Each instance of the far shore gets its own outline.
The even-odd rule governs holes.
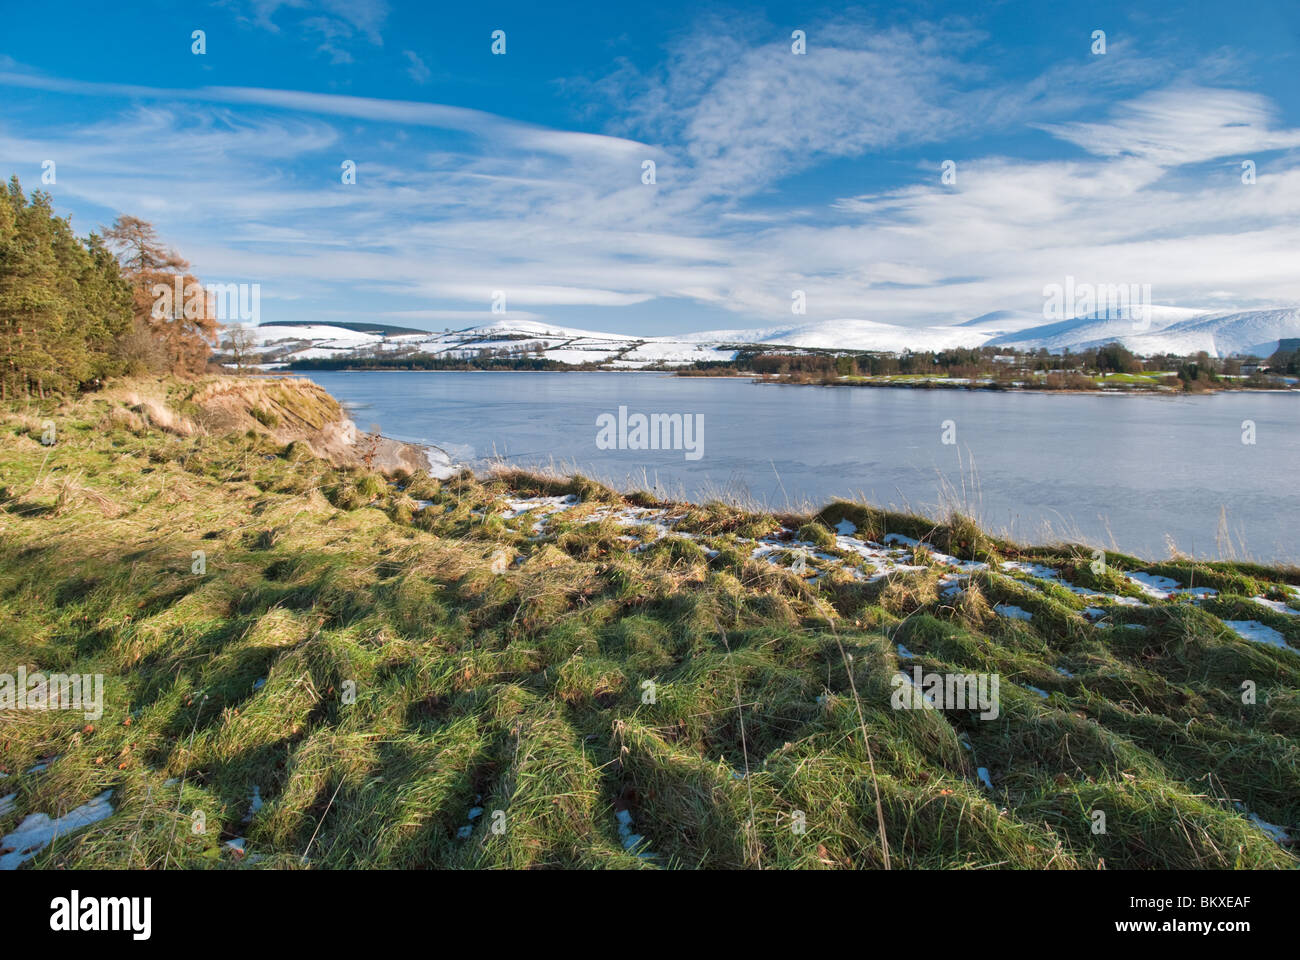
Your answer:
[[[748,372],[726,373],[688,373],[676,368],[624,369],[553,369],[531,370],[473,368],[450,370],[427,370],[404,368],[372,368],[341,367],[332,369],[264,369],[248,372],[253,376],[291,376],[309,378],[316,373],[398,373],[427,374],[463,373],[504,374],[555,374],[578,373],[603,374],[654,374],[686,380],[749,380],[757,384],[785,386],[852,387],[882,389],[946,390],[1097,396],[1151,396],[1188,397],[1243,393],[1300,393],[1300,384],[1275,387],[1243,386],[1220,387],[1194,391],[1133,385],[1099,386],[1093,389],[1070,387],[1053,388],[1034,384],[1001,384],[993,382],[964,382],[941,378],[898,381],[861,377],[828,380],[811,378],[801,381]]]

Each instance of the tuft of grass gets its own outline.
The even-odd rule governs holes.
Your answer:
[[[264,426],[272,429],[276,427],[280,424],[280,417],[273,412],[253,404],[250,408],[250,412],[251,416]]]

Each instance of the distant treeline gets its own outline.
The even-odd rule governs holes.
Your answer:
[[[734,361],[706,361],[666,368],[682,377],[699,376],[757,375],[797,383],[840,382],[841,377],[927,376],[987,381],[1008,387],[1025,379],[1027,373],[1043,373],[1033,384],[1042,389],[1096,389],[1092,376],[1162,372],[1173,386],[1193,391],[1236,385],[1270,386],[1259,372],[1242,381],[1244,361],[1240,358],[1216,359],[1203,352],[1189,357],[1166,355],[1140,358],[1117,342],[1093,350],[1052,354],[1044,350],[1028,352],[988,347],[902,354],[855,352],[802,348],[789,350],[740,348]],[[292,361],[287,368],[296,371],[329,370],[411,370],[444,371],[493,370],[581,371],[602,369],[598,361],[582,364],[563,363],[530,353],[533,344],[526,350],[489,349],[454,357],[413,352],[368,354]],[[1300,355],[1293,350],[1274,354],[1267,364],[1272,374],[1296,373]]]
[[[803,349],[798,352],[742,350],[734,361],[715,365],[794,382],[836,382],[842,377],[927,376],[992,381],[995,385],[1023,381],[1027,374],[1043,373],[1035,385],[1049,389],[1094,389],[1091,377],[1115,374],[1168,373],[1170,382],[1192,391],[1228,385],[1220,378],[1227,377],[1246,385],[1270,385],[1257,369],[1259,362],[1235,357],[1221,359],[1211,357],[1204,351],[1192,356],[1162,355],[1140,358],[1117,341],[1092,350],[1054,354],[1044,349],[1026,353],[1007,348],[983,347],[900,354]],[[1298,350],[1276,352],[1265,365],[1272,374],[1288,374],[1297,371]],[[1246,366],[1253,363],[1246,381],[1235,380],[1246,375]],[[695,364],[697,370],[706,371],[711,364]]]
[[[1045,349],[1034,352],[1021,352],[1006,348],[982,347],[908,353],[821,351],[792,354],[776,351],[741,353],[734,362],[735,367],[764,375],[861,376],[916,375],[941,373],[954,377],[997,376],[1004,373],[1031,371],[1064,372],[1092,369],[1102,372],[1133,373],[1143,370],[1143,361],[1116,342],[1098,349],[1076,353],[1051,354]]]
[[[0,399],[57,394],[79,390],[112,375],[169,372],[185,375],[200,372],[206,367],[217,325],[207,298],[155,317],[153,287],[182,277],[182,287],[197,283],[184,260],[161,245],[151,225],[134,217],[120,216],[113,226],[83,238],[75,237],[68,220],[55,214],[49,194],[38,190],[27,198],[15,176],[0,196]]]

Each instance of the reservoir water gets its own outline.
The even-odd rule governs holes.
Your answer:
[[[737,379],[685,378],[649,373],[485,372],[312,372],[313,378],[347,406],[361,430],[377,425],[389,437],[438,445],[458,460],[479,468],[495,457],[519,466],[555,466],[625,488],[646,488],[683,499],[738,498],[775,508],[822,505],[834,497],[853,497],[938,517],[959,503],[989,530],[1029,544],[1067,538],[1156,560],[1169,556],[1171,546],[1197,557],[1300,563],[1300,519],[1295,486],[1300,474],[1300,394],[1259,392],[1192,396],[1126,396],[773,385]],[[597,443],[601,414],[617,418],[620,405],[632,414],[679,414],[703,418],[698,460],[681,449],[606,449]]]

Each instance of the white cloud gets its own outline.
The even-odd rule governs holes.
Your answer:
[[[595,86],[614,102],[628,105],[625,127],[680,141],[673,158],[687,169],[693,193],[729,197],[754,193],[778,179],[830,157],[856,156],[871,150],[936,140],[978,121],[962,105],[970,98],[958,92],[962,67],[951,52],[971,44],[972,35],[956,31],[876,31],[855,25],[833,24],[807,31],[807,54],[794,55],[787,31],[768,30],[763,44],[748,42],[732,23],[711,22],[674,45],[663,67],[647,76],[627,66]]]
[[[1276,109],[1264,95],[1235,90],[1187,86],[1155,91],[1118,106],[1114,117],[1106,122],[1044,124],[1040,127],[1094,154],[1107,157],[1137,156],[1167,167],[1229,156],[1245,158],[1257,153],[1300,146],[1300,130],[1272,130]]]
[[[431,72],[425,62],[414,50],[403,50],[403,56],[408,62],[407,73],[416,84],[426,84],[430,78]]]

